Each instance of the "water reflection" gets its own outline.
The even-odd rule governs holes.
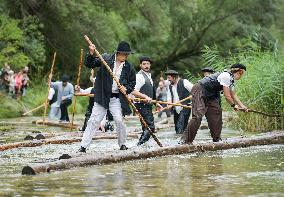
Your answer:
[[[270,146],[255,147],[240,149],[185,155],[171,156],[160,158],[155,158],[101,166],[94,166],[87,168],[78,168],[66,171],[43,174],[36,176],[22,176],[18,174],[1,175],[0,180],[1,187],[0,191],[3,195],[22,196],[99,196],[248,196],[252,195],[257,196],[284,195],[283,182],[284,184],[284,145],[272,145]]]

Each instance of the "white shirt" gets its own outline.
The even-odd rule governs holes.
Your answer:
[[[179,79],[176,84],[172,85],[173,99],[173,103],[177,103],[180,100],[178,94],[177,89],[177,85],[180,79]],[[193,84],[191,83],[186,79],[183,80],[184,86],[190,93],[193,86]],[[168,88],[167,97],[168,102],[172,102],[172,98],[170,90],[170,88]],[[175,106],[175,109],[178,114],[180,113],[180,112],[183,108],[180,106]]]
[[[90,87],[86,89],[81,89],[80,87],[80,93],[89,94],[90,94],[93,87]]]
[[[221,73],[217,78],[217,80],[222,86],[227,87],[232,89],[234,85],[233,83],[234,79],[233,78],[230,74],[231,73],[225,72]]]
[[[116,54],[115,56],[114,65],[113,72],[115,77],[119,80],[120,78],[121,73],[122,69],[125,64],[125,62],[123,62],[119,65],[116,64]],[[116,82],[114,81],[116,80],[113,80],[112,89],[112,93],[119,93],[119,90]]]
[[[49,101],[52,100],[53,96],[55,93],[55,92],[54,88],[50,88],[49,94],[48,95],[48,99]],[[56,102],[52,103],[51,106],[52,107],[59,107],[57,100]]]
[[[142,73],[137,73],[136,76],[136,81],[135,90],[140,91],[141,87],[145,84],[145,79]],[[143,72],[149,79],[152,85],[153,85],[153,81],[151,77],[151,73],[146,72],[142,70],[140,71]]]

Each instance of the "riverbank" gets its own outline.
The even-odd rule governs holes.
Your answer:
[[[26,96],[15,99],[5,94],[1,93],[0,94],[0,101],[1,105],[0,112],[0,119],[13,118],[21,117],[22,115],[23,114],[43,104],[47,95],[47,90],[45,85],[44,84],[40,84],[28,89],[27,92]],[[76,104],[76,113],[85,113],[86,107],[88,104],[88,98],[86,97],[77,97]],[[44,107],[43,107],[39,109],[28,115],[41,116],[42,116],[44,112]],[[73,110],[72,104],[68,109],[71,114]]]

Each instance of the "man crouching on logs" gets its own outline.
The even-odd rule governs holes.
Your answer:
[[[100,59],[94,55],[96,48],[94,44],[89,44],[89,53],[86,58],[85,65],[90,68],[99,67],[96,78],[95,83],[95,87],[96,93],[94,97],[95,102],[93,107],[91,116],[89,120],[81,142],[81,147],[78,152],[86,152],[86,148],[88,148],[91,143],[92,139],[94,133],[98,131],[100,124],[107,112],[108,109],[113,116],[118,134],[118,142],[120,150],[124,150],[129,149],[125,146],[126,138],[126,129],[125,125],[123,121],[123,115],[131,114],[131,110],[128,104],[127,100],[124,96],[119,90],[117,84],[107,70],[103,65]],[[132,65],[127,61],[128,55],[132,53],[130,46],[127,42],[123,41],[118,44],[117,49],[113,55],[104,54],[103,57],[112,70],[116,78],[118,78],[120,82],[123,86],[124,91],[128,94],[132,92],[134,89],[136,81],[136,74],[134,69]]]
[[[234,80],[239,80],[247,69],[243,64],[236,63],[231,66],[231,69],[228,73],[227,71],[220,73],[220,72],[207,76],[202,79],[196,84],[193,87],[191,91],[192,97],[192,118],[189,123],[186,130],[184,132],[181,140],[181,144],[186,143],[192,143],[195,138],[198,129],[201,123],[202,117],[205,115],[207,119],[211,135],[213,139],[213,142],[217,142],[221,140],[220,136],[222,127],[222,112],[220,98],[220,92],[223,91],[226,100],[236,111],[240,108],[245,109],[243,110],[248,111],[247,107],[240,101],[238,97],[233,90]]]

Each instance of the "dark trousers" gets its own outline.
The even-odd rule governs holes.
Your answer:
[[[152,104],[136,103],[135,105],[138,111],[144,119],[147,124],[153,133],[154,131],[155,133],[154,116],[153,118],[152,108]],[[140,145],[144,143],[149,140],[149,139],[151,135],[147,128],[144,126],[142,122],[141,123],[143,132],[139,140],[138,145]]]
[[[71,105],[72,101],[71,99],[66,99],[62,101],[60,105],[61,113],[61,115],[60,120],[65,121],[69,121],[68,110],[68,106]]]
[[[221,131],[222,127],[222,111],[219,98],[208,100],[204,99],[202,88],[200,84],[195,84],[197,85],[194,85],[191,92],[192,94],[192,118],[189,123],[182,137],[182,140],[187,143],[192,143],[195,138],[196,135],[201,123],[202,119],[202,118],[205,114],[207,120],[209,129],[214,142],[216,142],[220,140]]]
[[[184,109],[186,108],[182,109],[180,113],[178,114],[174,109],[173,113],[174,111],[174,121],[176,134],[182,134],[186,128],[186,126],[187,126],[191,111],[191,109]]]
[[[159,119],[165,111],[166,114],[168,118],[169,117],[171,116],[171,110],[167,109],[162,111],[161,110],[158,114]],[[167,105],[165,104],[161,104],[162,107],[167,107]]]

